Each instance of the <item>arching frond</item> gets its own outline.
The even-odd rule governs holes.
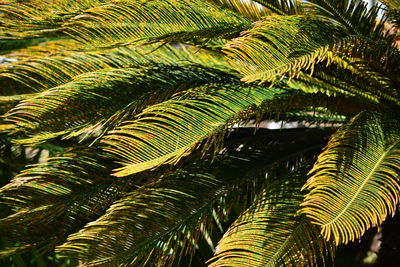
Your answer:
[[[295,89],[301,90],[308,93],[323,93],[329,96],[344,96],[353,101],[363,101],[373,109],[379,108],[383,109],[400,105],[395,88],[392,86],[394,81],[390,80],[372,70],[368,71],[365,65],[359,69],[356,62],[353,66],[346,67],[342,67],[335,63],[332,63],[328,66],[321,64],[315,65],[315,71],[312,75],[308,73],[299,73],[296,78],[287,82],[288,86]],[[358,74],[364,70],[365,74]]]
[[[336,76],[327,74],[321,71],[312,75],[305,73],[299,73],[298,77],[288,82],[288,86],[291,88],[301,90],[307,93],[316,93],[320,92],[329,96],[333,96],[342,95],[348,97],[362,97],[366,101],[374,103],[379,103],[379,99],[378,97],[364,91],[363,89],[339,79]]]
[[[341,0],[311,0],[307,2],[312,3],[315,13],[323,17],[328,18],[343,26],[349,31],[355,34],[369,38],[378,38],[384,36],[383,26],[384,28],[385,18],[380,18],[381,6],[375,5],[370,8],[368,7],[368,3],[365,1]]]
[[[126,117],[130,118],[142,110],[146,106],[164,101],[177,92],[205,84],[234,81],[234,76],[214,69],[188,65],[167,65],[159,64],[136,68],[110,69],[88,73],[78,76],[71,82],[48,90],[30,99],[24,101],[5,115],[5,121],[14,125],[14,130],[22,131],[27,134],[28,138],[16,140],[20,143],[29,144],[36,144],[60,136],[70,138],[82,135],[81,139],[92,135],[100,136],[108,129],[112,128]]]
[[[59,54],[67,52],[69,50],[73,50],[78,49],[78,43],[72,39],[63,39],[57,40],[43,41],[19,48],[15,48],[3,55],[4,57],[19,61],[30,58],[37,58],[47,56],[51,56],[55,54]]]
[[[293,16],[272,16],[256,23],[254,27],[243,33],[241,37],[233,40],[225,46],[225,53],[235,62],[238,69],[244,76],[242,80],[248,82],[258,81],[262,82],[274,80],[281,75],[295,76],[300,69],[305,70],[312,69],[315,64],[326,57],[329,47],[335,44],[338,44],[350,36],[326,21],[318,20],[298,15]],[[284,29],[281,25],[285,25]]]
[[[313,174],[304,187],[311,190],[305,198],[302,211],[316,224],[322,228],[322,234],[327,240],[332,239],[338,244],[349,242],[361,237],[364,232],[371,227],[378,225],[389,215],[394,213],[398,200],[400,160],[400,131],[397,120],[387,115],[364,112],[353,119],[348,125],[344,126],[334,134],[310,173]]]
[[[2,236],[17,241],[21,248],[38,246],[47,249],[54,247],[69,234],[74,232],[88,222],[99,217],[112,202],[121,197],[123,193],[132,188],[128,180],[115,180],[109,174],[113,166],[105,156],[98,151],[87,149],[64,153],[60,156],[51,158],[46,162],[29,167],[16,176],[10,183],[0,189],[0,203],[8,206],[13,212],[8,216],[0,219],[0,231]]]
[[[184,41],[200,39],[204,42],[205,38],[226,38],[237,34],[241,31],[251,26],[250,22],[245,18],[207,2],[192,0],[180,0],[174,1],[170,0],[156,1],[135,1],[119,0],[86,11],[71,19],[64,25],[67,29],[68,34],[73,38],[80,41],[90,47],[105,47],[127,45],[136,43],[139,41],[162,41],[165,37],[169,41]]]
[[[176,45],[173,46],[165,45],[161,47],[155,46],[150,46],[134,48],[122,48],[97,52],[67,52],[58,54],[46,55],[30,58],[0,67],[0,85],[8,79],[12,79],[17,83],[13,86],[17,87],[21,84],[35,91],[40,91],[70,82],[75,77],[81,74],[109,68],[127,68],[138,67],[138,65],[153,63],[173,64],[180,63],[197,64],[227,71],[234,72],[225,59],[218,53],[202,50],[188,46]]]
[[[147,108],[132,121],[128,122],[112,131],[102,138],[103,149],[115,155],[124,166],[116,171],[115,176],[124,176],[156,167],[163,164],[172,164],[195,149],[202,141],[215,135],[226,129],[229,124],[252,113],[251,108],[258,105],[282,92],[279,88],[270,89],[236,84],[216,84],[192,89],[172,99]]]
[[[324,261],[324,257],[332,252],[333,245],[325,242],[318,232],[316,227],[310,224],[306,217],[297,217],[296,213],[302,198],[301,193],[298,191],[303,183],[304,171],[302,173],[298,173],[277,181],[275,184],[268,186],[254,202],[251,207],[247,210],[232,224],[219,243],[216,249],[216,253],[209,266],[301,266],[311,266]]]
[[[10,110],[12,108],[20,101],[28,99],[33,97],[37,95],[35,94],[22,94],[20,95],[2,96],[0,96],[0,115],[2,115],[6,112]]]
[[[373,83],[383,83],[377,91],[384,89],[386,92],[392,90],[397,90],[393,99],[398,98],[399,84],[399,80],[398,75],[392,75],[399,71],[397,62],[400,60],[400,52],[396,44],[396,34],[388,29],[387,18],[386,13],[382,13],[382,9],[380,5],[374,5],[370,9],[365,1],[333,0],[335,1],[311,1],[316,13],[320,16],[342,26],[348,32],[353,36],[350,42],[334,48],[334,51],[347,60],[354,69],[359,69],[357,75],[374,78],[369,80]]]
[[[208,175],[182,173],[174,177],[166,178],[153,184],[136,190],[114,204],[109,208],[106,214],[96,221],[89,224],[82,230],[68,238],[68,242],[57,248],[58,252],[76,257],[85,262],[85,266],[94,266],[103,264],[114,265],[143,265],[151,259],[157,262],[165,262],[170,249],[176,247],[176,242],[190,242],[190,235],[194,228],[200,227],[199,223],[203,220],[204,212],[211,208],[209,203],[215,201],[215,189],[219,186],[219,181]],[[168,235],[172,230],[176,235]],[[149,252],[146,255],[142,250]]]
[[[108,1],[102,0],[95,0],[91,1],[83,0],[70,1],[60,0],[48,0],[40,1],[34,0],[21,2],[16,0],[4,0],[0,5],[1,22],[0,27],[0,39],[18,39],[40,37],[58,36],[63,34],[62,24],[67,20],[82,11],[89,8]]]
[[[3,255],[37,246],[43,249],[51,248],[63,239],[68,234],[78,230],[84,223],[97,218],[108,205],[127,191],[133,188],[129,181],[140,185],[154,176],[147,174],[141,177],[131,177],[127,179],[111,179],[108,175],[112,168],[106,155],[101,154],[97,151],[85,149],[66,153],[58,157],[52,158],[46,163],[30,167],[17,176],[12,182],[1,190],[0,197],[13,211],[9,216],[0,220],[2,235],[6,234],[10,239],[19,242],[19,246],[3,252]],[[279,131],[260,131],[256,135],[244,140],[240,138],[244,133],[240,131],[231,134],[224,151],[215,158],[207,157],[192,165],[187,165],[183,171],[179,169],[167,175],[176,181],[182,190],[186,190],[188,186],[196,182],[177,179],[176,176],[189,178],[206,170],[218,178],[219,186],[211,189],[217,194],[210,200],[204,196],[204,205],[186,221],[179,218],[186,218],[184,213],[175,218],[174,227],[162,228],[162,233],[145,240],[146,246],[140,246],[135,253],[140,254],[140,258],[148,258],[151,251],[160,253],[167,256],[159,261],[170,259],[168,250],[152,250],[160,242],[172,247],[174,251],[194,246],[189,240],[199,235],[199,221],[205,223],[211,218],[213,204],[220,203],[222,209],[229,209],[226,197],[228,192],[237,209],[239,205],[235,199],[247,194],[245,188],[258,189],[254,182],[262,184],[265,180],[265,172],[268,171],[271,180],[275,173],[298,166],[302,160],[312,158],[322,146],[327,135],[330,131],[315,129]],[[211,194],[208,190],[197,193]],[[189,235],[183,235],[182,230],[186,231]],[[181,246],[184,239],[187,246]],[[146,219],[153,223],[151,216]],[[143,231],[139,229],[141,237]]]
[[[267,169],[271,180],[273,171],[281,172],[284,168],[279,163],[287,164],[288,159],[296,158],[314,146],[314,153],[318,150],[323,132],[310,130],[286,132],[282,135],[271,132],[265,132],[247,140],[233,138],[224,151],[213,160],[209,157],[158,178],[155,182],[146,185],[133,192],[110,207],[106,214],[94,222],[89,224],[79,232],[70,236],[67,242],[57,248],[58,252],[65,256],[80,259],[86,266],[107,265],[129,265],[142,266],[149,262],[156,265],[173,265],[175,257],[179,258],[181,254],[192,250],[202,229],[209,227],[209,221],[214,207],[219,219],[231,208],[241,206],[235,201],[242,195],[248,194],[244,189],[248,186],[257,192],[259,186],[265,182],[265,173]],[[285,149],[277,153],[272,148],[284,145]],[[292,143],[293,136],[302,136],[299,140]],[[315,139],[307,138],[308,134],[314,134]]]

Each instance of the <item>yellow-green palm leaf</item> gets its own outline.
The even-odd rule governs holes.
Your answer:
[[[231,226],[220,241],[216,249],[215,256],[211,260],[210,267],[229,266],[246,266],[250,267],[259,266],[312,266],[323,262],[323,258],[332,250],[332,244],[326,243],[319,234],[317,228],[310,223],[306,217],[297,217],[296,212],[301,202],[302,196],[299,190],[304,180],[303,178],[306,173],[302,172],[293,174],[268,186],[250,208],[243,213]]]
[[[271,16],[255,23],[254,27],[243,33],[241,37],[235,39],[226,45],[224,48],[225,53],[235,62],[238,69],[244,76],[242,80],[248,82],[258,81],[263,82],[276,79],[281,75],[286,74],[290,76],[294,76],[301,69],[305,70],[313,68],[314,64],[323,59],[327,56],[328,49],[333,45],[339,43],[349,37],[347,34],[328,22],[300,15],[294,15],[292,16]],[[285,24],[284,28],[280,27]]]
[[[25,132],[29,137],[14,141],[26,144],[36,144],[60,136],[66,138],[79,137],[83,138],[91,135],[100,136],[108,129],[113,127],[127,116],[132,116],[140,112],[145,106],[163,101],[175,93],[192,87],[216,82],[233,81],[236,77],[214,69],[204,68],[194,65],[169,65],[157,64],[132,68],[106,69],[96,72],[91,72],[80,75],[68,83],[50,89],[22,102],[5,115],[5,121],[12,125],[15,130]]]
[[[314,223],[321,227],[321,233],[327,240],[332,239],[338,244],[345,243],[360,238],[365,231],[374,226],[381,224],[386,217],[394,214],[399,197],[400,145],[400,130],[398,120],[390,116],[377,113],[364,112],[357,116],[335,133],[324,150],[320,155],[315,165],[311,171],[312,175],[305,186],[310,191],[305,198],[302,210]]]
[[[89,9],[65,23],[66,30],[71,37],[82,42],[85,46],[96,47],[123,46],[136,43],[140,41],[155,41],[165,39],[169,41],[183,41],[217,37],[218,38],[229,38],[229,36],[237,34],[251,25],[249,21],[243,17],[220,7],[209,2],[191,0],[135,1],[119,0]]]
[[[102,140],[104,150],[116,155],[124,166],[116,171],[115,176],[124,176],[150,169],[163,164],[173,164],[192,151],[204,140],[218,134],[234,121],[246,118],[252,114],[252,109],[282,92],[282,90],[277,88],[270,89],[252,86],[245,86],[238,84],[221,84],[216,83],[193,89],[164,102],[147,108],[133,120],[128,122],[105,135]]]

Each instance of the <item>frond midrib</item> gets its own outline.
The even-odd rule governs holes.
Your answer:
[[[325,227],[330,225],[336,222],[348,209],[351,205],[357,198],[359,194],[364,188],[364,187],[376,171],[380,166],[383,161],[384,161],[386,157],[393,148],[400,144],[400,141],[397,141],[397,142],[388,147],[388,148],[380,157],[368,175],[361,184],[350,200],[341,211],[338,215],[327,223],[325,224],[319,224],[324,227]]]

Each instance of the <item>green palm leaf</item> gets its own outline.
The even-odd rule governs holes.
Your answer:
[[[312,176],[304,187],[310,190],[304,200],[302,212],[306,214],[313,222],[321,227],[322,234],[327,240],[331,239],[335,240],[336,244],[347,243],[361,237],[364,232],[371,227],[378,225],[390,214],[394,214],[398,200],[400,160],[400,131],[397,120],[383,114],[363,112],[333,135],[330,141],[318,160],[311,172]]]
[[[97,0],[89,1],[85,0],[67,1],[63,0],[49,1],[43,1],[31,0],[22,2],[15,0],[7,0],[0,3],[0,13],[2,23],[0,25],[0,39],[27,39],[41,37],[57,36],[64,35],[62,28],[64,21],[89,8],[97,6],[107,1],[101,0]]]
[[[74,18],[70,19],[64,26],[71,37],[90,47],[99,47],[122,46],[134,44],[140,41],[157,41],[165,39],[169,41],[184,41],[200,39],[204,43],[204,38],[225,38],[237,34],[251,25],[247,19],[207,2],[192,0],[182,0],[174,1],[170,0],[162,1],[132,1],[120,0],[91,9],[87,10]]]
[[[17,176],[11,183],[1,189],[0,195],[1,203],[6,204],[12,210],[0,220],[1,234],[20,244],[2,253],[3,257],[18,250],[24,250],[37,246],[43,250],[52,248],[64,240],[67,235],[80,229],[85,223],[98,218],[112,202],[124,196],[125,192],[150,180],[149,187],[154,188],[154,178],[160,179],[157,174],[151,175],[147,172],[142,176],[138,176],[115,180],[109,176],[112,167],[107,156],[95,150],[77,150],[52,158],[46,163],[30,167]],[[200,234],[199,222],[207,224],[217,203],[226,213],[231,204],[236,208],[242,206],[250,192],[259,190],[255,184],[264,183],[266,170],[270,178],[286,169],[295,168],[303,161],[315,156],[324,143],[325,138],[331,130],[305,129],[301,130],[275,131],[261,131],[244,141],[243,136],[248,136],[250,131],[240,131],[232,133],[223,152],[215,158],[211,155],[181,169],[174,170],[165,176],[175,182],[155,182],[159,186],[178,182],[173,186],[178,186],[185,193],[195,181],[190,181],[191,177],[210,177],[215,180],[218,186],[207,191],[197,192],[204,201],[201,207],[187,218],[185,213],[173,218],[175,221],[171,227],[163,228],[161,223],[157,226],[161,233],[144,239],[145,246],[136,247],[133,254],[138,255],[138,260],[145,260],[152,253],[161,253],[160,261],[170,258],[166,249],[160,250],[155,244],[162,243],[174,250],[187,249],[191,252],[194,248],[193,238]],[[151,221],[143,224],[151,227],[153,216],[142,219]],[[181,205],[179,199],[171,200],[171,205]],[[145,189],[148,194],[143,203],[147,201],[153,191]],[[139,208],[151,213],[153,211],[145,206]],[[207,198],[206,194],[212,194],[212,190],[216,195],[212,198]],[[139,230],[138,236],[142,236],[143,231]],[[182,228],[188,234],[182,234]],[[167,207],[166,216],[168,217],[169,211]],[[187,242],[182,248],[182,242]],[[208,171],[205,176],[204,170]]]
[[[279,173],[286,169],[295,168],[302,165],[301,161],[311,157],[319,148],[327,132],[315,129],[310,131],[288,131],[283,134],[278,134],[274,132],[264,132],[246,140],[239,138],[241,133],[233,133],[224,150],[213,159],[212,155],[198,161],[161,176],[156,176],[156,180],[146,184],[111,206],[107,213],[96,221],[87,225],[79,232],[70,236],[67,242],[57,248],[58,252],[65,256],[80,259],[86,266],[107,265],[126,265],[143,266],[147,263],[158,265],[173,265],[175,257],[192,251],[201,232],[211,227],[210,222],[213,212],[222,221],[231,208],[241,208],[249,193],[256,194],[265,180],[266,170],[270,179],[275,178],[275,172]],[[279,153],[272,148],[282,148]],[[293,136],[301,137],[293,142]],[[311,133],[315,138],[308,138]]]
[[[78,258],[85,262],[85,266],[107,265],[143,265],[152,258],[161,263],[165,261],[169,251],[177,246],[181,241],[188,242],[193,238],[192,233],[210,212],[210,205],[216,200],[214,188],[220,186],[218,180],[208,175],[181,173],[146,186],[136,190],[112,205],[108,210],[106,214],[96,221],[89,224],[82,230],[68,238],[68,242],[57,248],[58,252]]]
[[[299,173],[290,175],[284,179],[276,181],[275,184],[268,186],[254,202],[251,207],[247,210],[232,224],[219,243],[216,249],[216,253],[209,266],[301,266],[307,266],[316,265],[318,261],[323,262],[324,256],[332,252],[332,244],[326,243],[319,234],[315,226],[311,225],[305,217],[297,217],[296,212],[301,202],[302,197],[299,190],[303,183],[304,171]]]
[[[111,68],[128,68],[137,67],[143,64],[158,63],[168,64],[185,63],[191,63],[233,72],[227,61],[218,53],[202,50],[188,46],[176,45],[175,46],[165,45],[162,47],[151,45],[145,47],[131,48],[123,48],[93,52],[74,52],[66,51],[29,57],[23,60],[10,64],[5,65],[0,67],[0,85],[8,79],[13,79],[15,88],[20,88],[22,84],[34,91],[41,91],[70,82],[74,78],[79,75],[89,72],[93,72]],[[35,47],[27,48],[30,54]],[[46,47],[51,46],[51,44],[45,43]],[[197,53],[195,57],[193,53]]]
[[[350,36],[327,21],[324,21],[299,15],[291,16],[272,16],[256,23],[253,28],[243,33],[241,37],[234,40],[226,45],[224,51],[234,62],[237,68],[244,76],[242,80],[248,82],[258,81],[263,82],[277,79],[281,75],[285,74],[291,77],[297,74],[300,69],[306,70],[313,69],[314,64],[323,59],[327,56],[328,49],[333,45],[344,41]],[[285,25],[284,30],[280,25]]]
[[[126,117],[131,117],[140,112],[145,106],[163,101],[175,93],[193,87],[218,82],[225,82],[235,80],[233,76],[217,70],[186,64],[182,66],[158,64],[135,68],[115,69],[106,69],[101,71],[87,73],[79,76],[68,83],[48,90],[32,98],[22,102],[5,116],[6,122],[13,125],[15,130],[26,132],[29,138],[14,140],[26,144],[36,144],[62,135],[66,138],[78,137],[83,138],[100,136],[108,129],[112,128]]]
[[[340,0],[311,0],[309,1],[313,5],[315,12],[320,16],[334,20],[337,23],[341,25],[349,31],[360,36],[373,39],[383,37],[384,33],[383,29],[385,21],[385,17],[379,19],[380,7],[375,5],[368,9],[368,4],[364,1]]]
[[[204,140],[217,135],[224,130],[234,121],[249,117],[252,113],[252,108],[274,97],[283,91],[277,88],[269,89],[260,87],[246,86],[239,84],[214,84],[192,89],[169,100],[147,108],[132,121],[130,121],[110,132],[102,138],[103,149],[117,156],[124,167],[118,169],[114,176],[124,176],[154,168],[163,164],[172,164],[195,149]]]
[[[8,184],[0,189],[0,203],[11,209],[8,216],[0,219],[0,232],[2,236],[18,242],[16,249],[23,249],[38,246],[45,250],[51,249],[62,240],[88,222],[101,216],[107,207],[126,192],[132,189],[130,181],[121,179],[117,181],[110,176],[110,171],[114,166],[110,164],[105,155],[98,151],[87,149],[64,153],[59,157],[50,158],[47,162],[31,166],[20,173]]]

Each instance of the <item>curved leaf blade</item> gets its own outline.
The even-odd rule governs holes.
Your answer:
[[[322,235],[327,239],[335,239],[336,244],[347,243],[361,237],[366,230],[381,223],[389,214],[394,215],[399,198],[400,148],[400,131],[397,120],[382,114],[365,112],[360,114],[334,134],[310,173],[312,174],[304,188],[310,190],[304,201],[302,210],[313,222],[321,227]]]
[[[240,72],[245,76],[241,79],[246,82],[250,82],[259,81],[260,83],[273,80],[284,74],[290,76],[295,76],[300,69],[305,70],[312,69],[314,65],[326,57],[330,46],[338,44],[350,36],[344,31],[326,21],[321,20],[300,15],[293,15],[291,16],[271,16],[255,23],[254,27],[243,33],[241,37],[235,39],[226,45],[224,48],[225,53],[230,57]]]
[[[130,121],[110,132],[102,138],[103,149],[117,156],[124,167],[118,169],[114,175],[120,177],[154,168],[162,164],[173,164],[192,151],[204,140],[218,134],[227,128],[234,120],[251,114],[252,107],[259,105],[265,101],[273,98],[283,90],[277,88],[271,89],[259,87],[245,86],[238,84],[212,84],[190,90],[183,95],[146,108],[134,121]]]
[[[316,265],[319,261],[323,262],[323,257],[332,252],[332,244],[325,242],[322,237],[318,234],[317,228],[311,224],[305,216],[297,217],[296,213],[301,202],[302,197],[300,190],[305,175],[304,170],[299,172],[293,173],[267,187],[249,209],[244,212],[230,227],[218,244],[214,258],[211,260],[210,267],[229,266],[307,266]]]

